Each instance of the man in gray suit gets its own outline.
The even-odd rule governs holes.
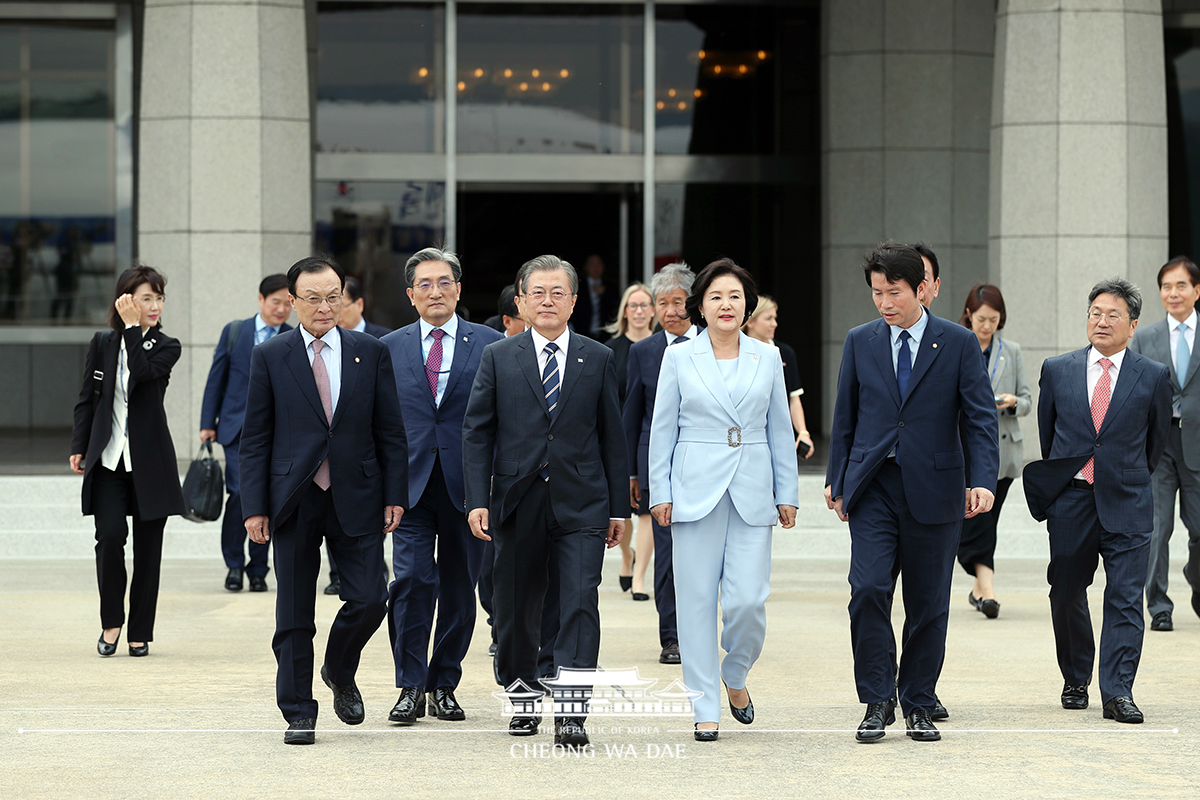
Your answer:
[[[1168,367],[1173,391],[1173,413],[1165,451],[1152,476],[1154,503],[1154,526],[1149,549],[1146,601],[1153,631],[1173,630],[1173,603],[1168,596],[1169,546],[1175,515],[1175,496],[1179,494],[1181,518],[1189,533],[1189,557],[1184,573],[1192,588],[1192,608],[1200,616],[1200,380],[1195,379],[1200,358],[1196,354],[1197,303],[1200,299],[1200,268],[1184,255],[1167,261],[1157,274],[1160,293],[1167,317],[1150,325],[1128,343],[1130,351],[1141,353]]]

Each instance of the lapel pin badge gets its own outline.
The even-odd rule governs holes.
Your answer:
[[[143,349],[148,351],[152,349],[155,340],[154,339],[143,342]]]
[[[469,342],[469,338],[466,336],[464,336],[463,339],[464,342]]]
[[[355,357],[355,363],[360,363],[360,361],[359,357]]]
[[[576,360],[580,363],[583,363],[584,361],[584,359],[583,358],[579,358]]]
[[[933,349],[935,349],[938,347],[937,343],[933,343],[932,346]]]

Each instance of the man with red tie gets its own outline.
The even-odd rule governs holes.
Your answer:
[[[1142,600],[1154,514],[1151,475],[1164,451],[1172,414],[1172,392],[1168,368],[1126,348],[1136,329],[1142,303],[1137,288],[1121,277],[1099,282],[1090,292],[1087,319],[1089,347],[1045,360],[1042,370],[1038,414],[1042,459],[1026,466],[1022,482],[1032,516],[1047,523],[1050,548],[1049,580],[1051,610],[1059,667],[1065,682],[1060,700],[1064,709],[1086,709],[1096,651],[1086,595],[1101,556],[1106,573],[1098,680],[1105,719],[1141,724],[1143,716],[1131,697],[1144,635]]]

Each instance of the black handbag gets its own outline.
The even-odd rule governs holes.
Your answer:
[[[184,518],[194,522],[208,522],[217,520],[221,516],[225,489],[222,469],[218,461],[214,458],[211,441],[206,441],[201,444],[200,452],[190,466],[182,487],[185,506]]]

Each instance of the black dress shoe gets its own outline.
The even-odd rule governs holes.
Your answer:
[[[130,657],[143,657],[148,656],[149,650],[148,642],[147,642],[137,646],[130,644],[128,648]]]
[[[249,578],[250,592],[265,592],[269,590],[264,576],[250,576]]]
[[[229,591],[241,591],[244,585],[243,580],[243,568],[230,568],[225,579],[224,588]]]
[[[444,686],[436,688],[433,692],[428,693],[428,703],[431,715],[439,719],[449,721],[464,720],[466,716],[464,711],[457,701],[453,693],[453,687]]]
[[[1144,717],[1130,696],[1119,696],[1111,699],[1103,705],[1103,718],[1108,719],[1113,719],[1118,722],[1125,723],[1139,724],[1144,722]]]
[[[419,718],[424,717],[426,712],[425,696],[417,687],[403,687],[398,700],[388,716],[389,721],[403,725],[411,725]]]
[[[555,717],[555,744],[567,747],[583,747],[589,745],[589,740],[582,718],[569,717],[561,718]]]
[[[697,725],[694,730],[694,739],[698,742],[713,742],[718,740],[719,730],[715,729],[709,730],[700,730]]]
[[[1073,710],[1082,710],[1087,708],[1089,704],[1088,689],[1087,685],[1073,685],[1065,682],[1061,696],[1061,704],[1064,709]]]
[[[326,595],[340,595],[340,580],[333,580],[330,584],[326,586],[323,593]]]
[[[754,709],[752,701],[747,690],[747,706],[742,708],[738,708],[733,705],[732,700],[729,700],[729,708],[732,715],[735,720],[742,724],[749,725],[754,721]]]
[[[677,665],[681,664],[681,658],[678,643],[670,643],[663,647],[659,659],[659,663]]]
[[[885,727],[895,722],[895,700],[890,698],[884,702],[868,703],[865,715],[856,732],[856,741],[863,743],[871,743],[882,739],[885,735]]]
[[[333,692],[335,713],[342,722],[349,725],[357,725],[364,721],[365,716],[362,698],[356,685],[353,681],[347,685],[342,687],[337,686],[329,679],[326,665],[322,665],[320,676],[324,682]]]
[[[999,602],[994,599],[986,599],[980,601],[980,610],[988,619],[994,619],[998,617],[1000,606]]]
[[[1191,604],[1194,612],[1200,617],[1200,591],[1194,590],[1191,596]]]
[[[497,651],[497,642],[492,642],[488,648],[488,655],[494,657]]]
[[[933,723],[927,710],[920,708],[915,708],[906,718],[906,735],[915,741],[924,742],[937,741],[941,739],[940,733]]]
[[[509,726],[509,734],[515,736],[528,736],[537,734],[540,722],[540,718],[536,717],[520,716],[515,716],[510,719]]]
[[[1168,611],[1162,611],[1153,615],[1150,627],[1152,631],[1172,631],[1173,627],[1172,612]]]
[[[949,719],[949,713],[947,709],[935,695],[934,704],[930,711],[930,718],[934,721],[944,721]]]
[[[284,743],[295,745],[307,745],[315,743],[315,718],[305,718],[291,722],[284,736]]]
[[[97,644],[97,648],[99,655],[107,657],[115,654],[120,638],[120,630],[118,633],[117,638],[113,643],[109,643],[104,640],[103,630]]]
[[[635,601],[648,601],[650,598],[648,594],[643,592],[632,592],[632,599]]]

